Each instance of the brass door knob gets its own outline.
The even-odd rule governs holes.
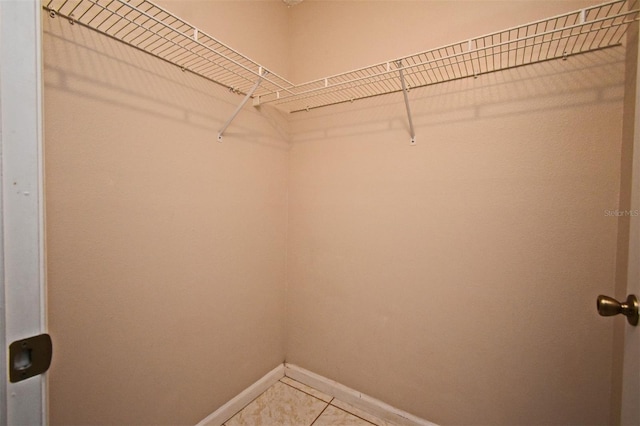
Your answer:
[[[635,295],[628,295],[626,302],[622,303],[611,297],[602,295],[599,295],[597,299],[597,307],[598,313],[602,316],[613,316],[618,314],[622,314],[626,316],[629,323],[634,326],[637,326],[639,321],[639,306],[638,301]]]

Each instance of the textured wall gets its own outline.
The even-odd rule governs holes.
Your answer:
[[[448,424],[605,424],[612,418],[610,396],[615,391],[612,322],[595,316],[595,295],[615,292],[618,220],[603,213],[619,207],[625,53],[620,48],[410,91],[418,144],[410,147],[403,97],[399,94],[284,117],[269,107],[242,111],[222,145],[215,142],[216,132],[241,99],[216,86],[63,20],[44,20],[48,280],[50,328],[57,349],[50,375],[51,424],[196,423],[285,359],[437,423]],[[586,1],[458,2],[332,2],[308,0],[289,10],[279,2],[163,1],[164,6],[297,83],[585,6]]]
[[[49,376],[51,424],[195,424],[284,360],[284,310],[287,161],[289,156],[283,134],[287,126],[280,114],[259,112],[248,106],[229,128],[223,144],[217,143],[217,131],[242,99],[224,89],[67,21],[44,17],[46,184],[49,328],[55,344],[55,356]],[[288,10],[278,2],[260,3],[264,19],[277,19]],[[264,50],[263,58],[275,61]],[[246,2],[245,10],[256,7]]]
[[[427,419],[442,424],[608,424],[612,383],[612,322],[596,316],[595,297],[614,291],[618,218],[605,216],[605,210],[618,208],[624,83],[624,48],[615,49],[410,91],[418,145],[410,147],[406,114],[400,94],[293,115],[290,169],[288,331],[287,360]],[[426,48],[579,7],[577,3],[520,2],[516,4],[475,2],[483,7],[460,7],[458,2],[401,2],[396,10],[387,2],[308,2],[294,8],[294,40],[305,40],[307,56],[319,52],[326,60],[292,62],[292,75],[312,77],[372,62],[379,49],[388,57],[391,46],[403,46],[408,33],[419,33]],[[423,18],[421,27],[381,25],[400,10]],[[334,31],[318,33],[311,22],[330,22]],[[340,40],[337,52],[322,50]]]

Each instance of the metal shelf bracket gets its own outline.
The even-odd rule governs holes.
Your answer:
[[[408,89],[405,81],[402,63],[402,61],[400,60],[396,62],[399,73],[406,110],[408,118],[410,133],[411,137],[410,144],[415,146],[416,140],[409,101],[408,96]]]
[[[224,132],[239,113],[243,107],[253,95],[258,88],[261,82],[268,73],[267,71],[260,67],[259,72],[259,76],[252,88],[249,90],[241,102],[231,116],[225,123],[219,131],[218,134],[218,142],[222,142]]]

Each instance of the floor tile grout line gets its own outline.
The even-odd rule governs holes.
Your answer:
[[[234,417],[240,413],[255,401],[272,388],[275,383],[271,385],[257,396],[245,405],[239,410],[230,417],[225,420],[222,425],[222,426],[226,426],[227,421],[228,422]],[[279,379],[278,382],[280,381]]]
[[[316,422],[322,415],[327,409],[331,404],[330,403],[326,403],[326,405],[324,408],[312,422],[309,426],[313,426]],[[333,398],[332,399],[333,401]]]
[[[380,426],[354,413],[333,404],[336,398],[330,395],[324,394],[331,399],[328,402],[314,395],[309,393],[279,379],[276,383],[280,383],[294,390],[302,393],[326,404],[322,411],[319,413],[309,426],[313,426],[327,409],[330,405],[335,408],[359,419],[365,421],[365,422],[374,426]],[[272,384],[270,387],[261,393],[255,398],[226,420],[221,426],[226,426],[228,421],[229,421],[246,409],[248,406],[274,386]],[[295,382],[300,383],[294,379],[284,376]],[[310,386],[309,388],[316,391],[318,390]]]
[[[376,423],[374,423],[354,413],[333,404],[336,398],[331,396],[332,395],[324,394],[331,398],[328,404],[332,406],[358,418],[366,422],[375,426],[380,426]],[[289,383],[283,382],[281,377],[279,381],[284,384],[315,398],[323,402],[327,402],[322,399],[303,390],[297,388]],[[318,390],[310,386],[304,384],[286,375],[282,378],[289,378],[288,379],[301,384],[319,392]],[[366,413],[373,417],[377,417],[369,413]],[[318,417],[313,422],[317,421]],[[325,409],[329,407],[325,407]],[[343,402],[345,401],[340,401]],[[353,407],[356,408],[358,407]]]
[[[347,410],[332,404],[328,404],[330,405],[337,409],[342,411],[348,414],[358,418],[372,425],[377,426],[376,424],[358,415]]]
[[[332,398],[328,401],[326,401],[316,396],[298,388],[297,388],[294,386],[285,382],[283,382],[280,380],[279,380],[281,383],[290,387],[305,394],[315,398],[321,401],[326,403],[330,403],[334,398],[329,395],[326,395]],[[311,388],[313,389],[317,391],[315,388]]]

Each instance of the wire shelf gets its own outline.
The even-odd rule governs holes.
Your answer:
[[[261,84],[256,92],[256,96],[277,91],[289,92],[293,84],[209,35],[164,9],[147,0],[43,0],[43,8],[48,11],[52,18],[58,16],[68,19],[70,23],[84,26],[180,67],[185,71],[189,71],[222,85],[237,93],[246,94],[261,76]]]
[[[629,25],[638,19],[638,0],[617,0],[493,33],[363,68],[327,77],[291,87],[286,92],[277,90],[272,93],[260,96],[259,103],[272,103],[292,113],[390,93],[402,91],[402,73],[409,89],[421,87],[467,77],[476,77],[483,74],[515,67],[569,56],[619,45]]]
[[[347,72],[296,85],[283,78],[162,8],[147,0],[43,0],[43,7],[53,17],[60,16],[72,23],[82,25],[224,86],[234,91],[254,98],[254,104],[272,104],[289,112],[296,112],[402,91],[404,78],[407,89],[421,87],[462,78],[472,77],[510,68],[560,58],[619,45],[629,25],[639,19],[638,0],[617,0],[549,18]]]

